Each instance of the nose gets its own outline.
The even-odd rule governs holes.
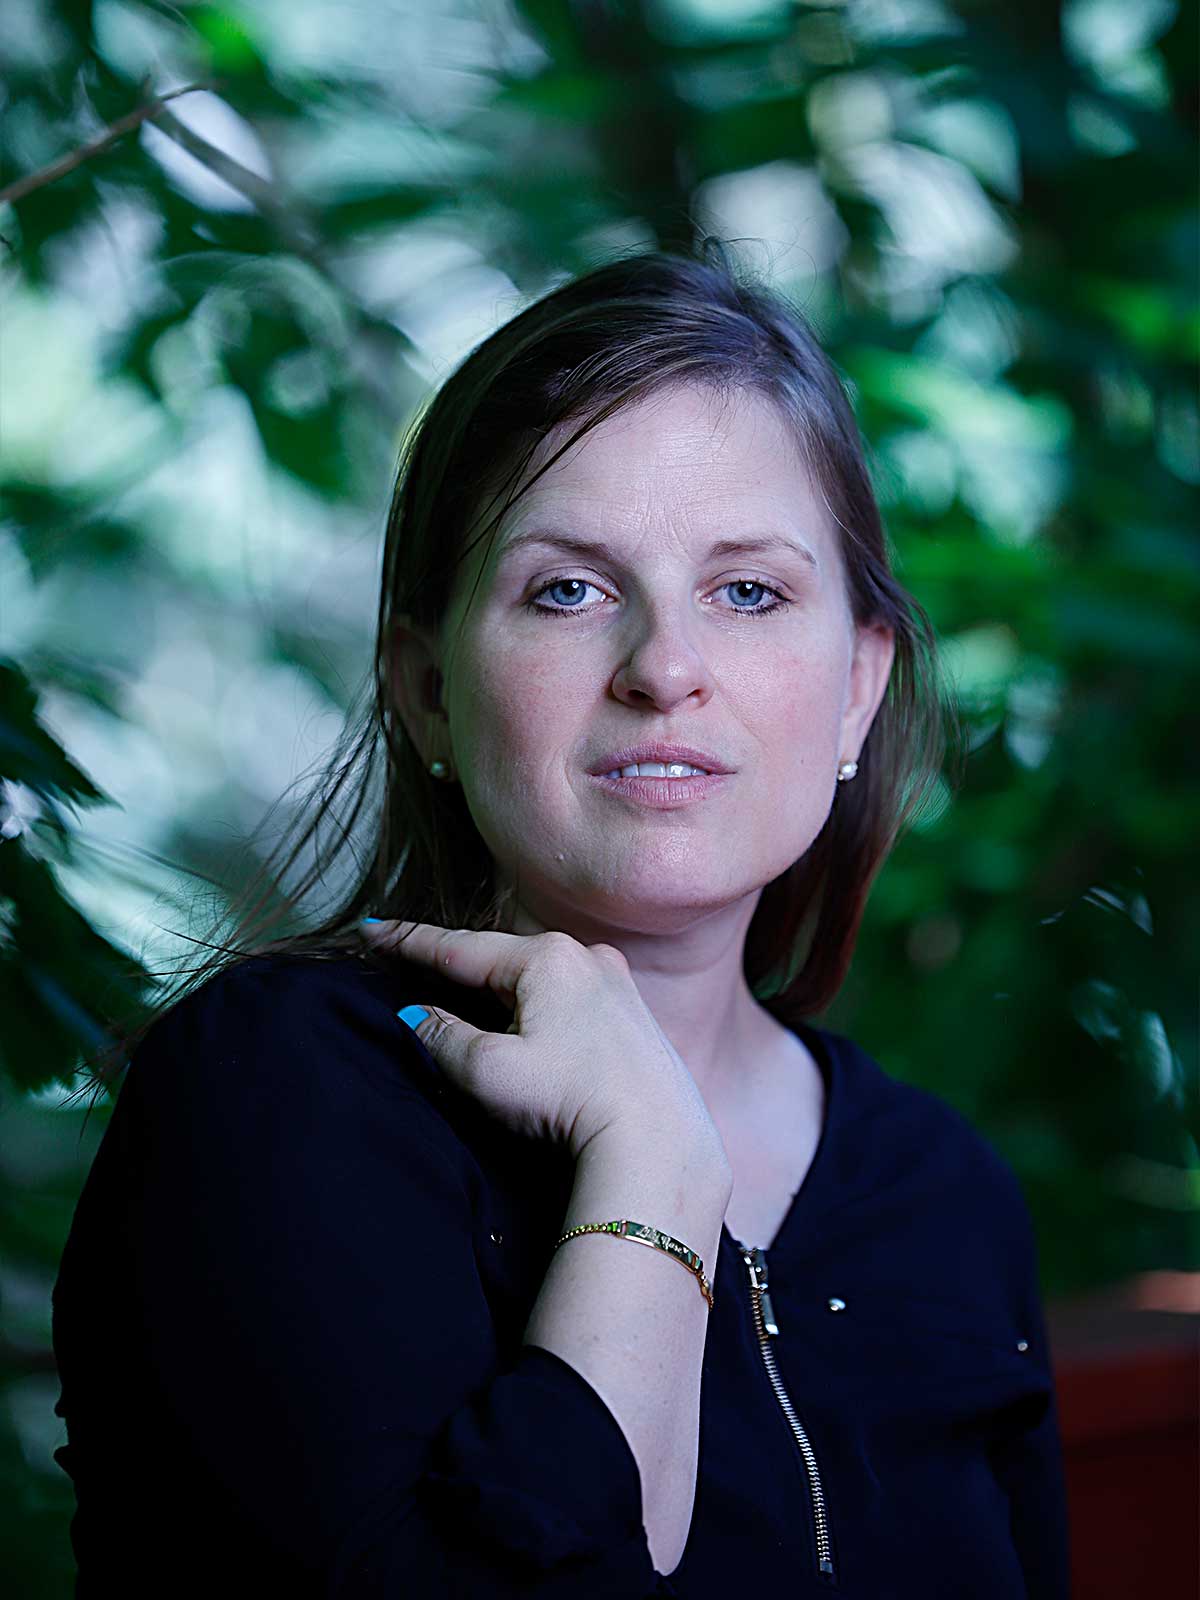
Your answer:
[[[670,612],[669,608],[661,607],[646,613],[646,620],[637,624],[637,638],[613,676],[613,692],[618,698],[631,704],[649,703],[664,711],[669,711],[693,696],[700,704],[710,699],[716,682],[704,654],[691,638],[687,622]]]

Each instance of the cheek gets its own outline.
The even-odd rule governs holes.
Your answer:
[[[526,652],[481,649],[463,658],[456,682],[452,716],[456,744],[478,782],[485,781],[490,790],[519,790],[527,794],[544,769],[546,749],[578,738],[577,718],[572,711],[575,697],[568,677],[556,666]]]
[[[756,663],[737,676],[736,692],[748,720],[753,720],[769,747],[781,739],[792,745],[800,756],[821,747],[828,738],[837,738],[846,685],[846,665],[836,636],[813,639],[766,662]]]

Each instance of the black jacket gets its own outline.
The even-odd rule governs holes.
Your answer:
[[[78,1496],[71,1528],[80,1600],[149,1588],[176,1597],[596,1597],[844,1596],[846,1600],[1061,1600],[1067,1593],[1066,1516],[1055,1408],[1029,1216],[1012,1171],[960,1115],[935,1096],[892,1079],[850,1039],[812,1026],[799,1030],[827,1080],[826,1124],[812,1165],[766,1258],[771,1335],[745,1254],[723,1229],[704,1356],[698,1489],[688,1546],[670,1578],[655,1574],[644,1533],[638,1465],[614,1416],[578,1371],[521,1336],[569,1202],[574,1164],[565,1148],[512,1134],[442,1076],[396,1009],[429,1000],[499,1032],[511,1019],[498,1000],[397,960],[257,957],[211,980],[158,1022],[136,1050],[75,1213],[54,1293],[53,1329],[68,1442],[55,1453]]]

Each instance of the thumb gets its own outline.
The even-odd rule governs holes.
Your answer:
[[[439,1008],[414,1005],[407,1006],[396,1013],[398,1018],[413,1031],[435,1063],[449,1069],[453,1077],[453,1068],[464,1061],[469,1044],[484,1031]]]

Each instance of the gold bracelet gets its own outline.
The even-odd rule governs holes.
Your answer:
[[[556,1243],[554,1249],[575,1236],[592,1232],[605,1232],[659,1249],[678,1260],[696,1275],[702,1293],[711,1311],[714,1304],[713,1294],[700,1257],[678,1240],[644,1223],[623,1219],[608,1222],[579,1225],[566,1232]]]

